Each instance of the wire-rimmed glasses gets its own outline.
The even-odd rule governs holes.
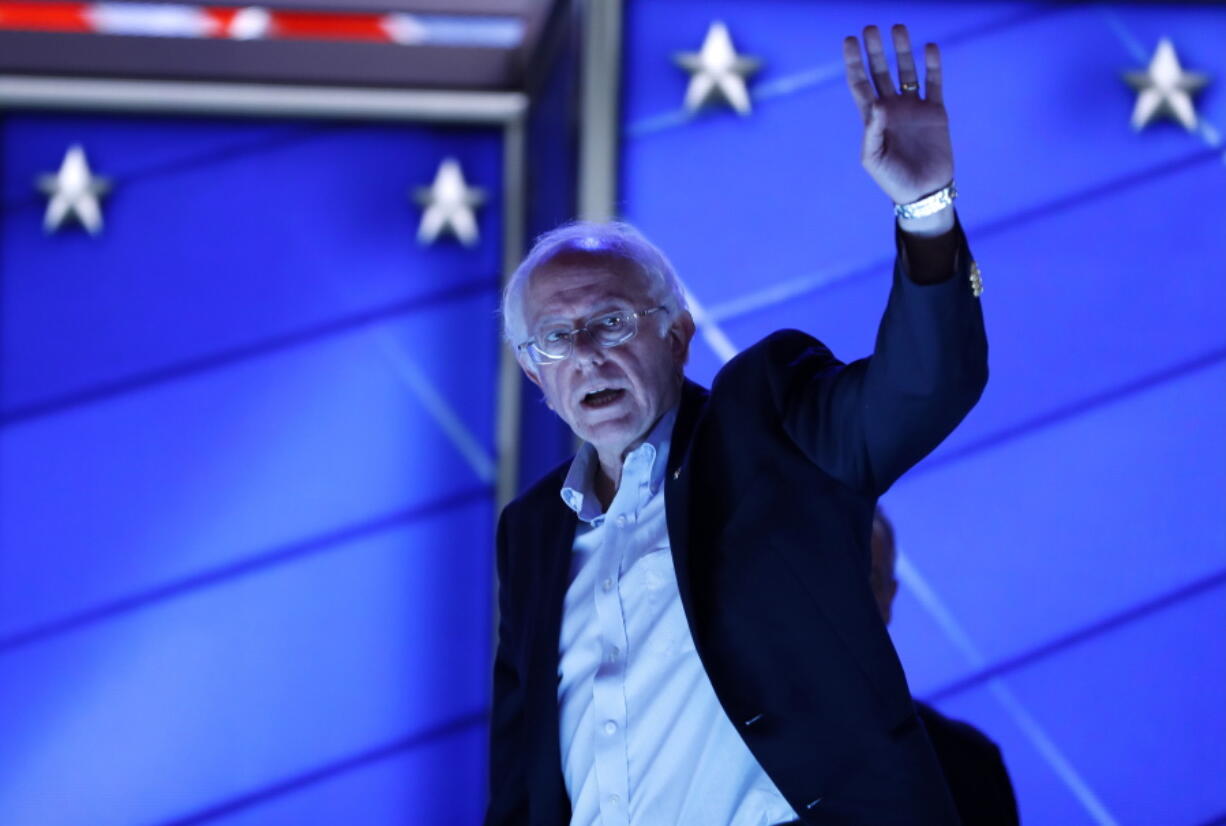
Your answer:
[[[637,332],[639,319],[666,309],[665,304],[636,312],[618,310],[602,313],[589,319],[579,327],[569,328],[563,325],[545,326],[535,337],[520,344],[517,349],[526,352],[534,364],[541,365],[555,364],[568,358],[573,352],[575,336],[582,332],[586,332],[594,344],[602,348],[616,347],[631,340]]]

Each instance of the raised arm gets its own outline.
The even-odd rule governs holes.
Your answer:
[[[818,341],[794,332],[773,335],[747,359],[761,358],[775,408],[792,440],[818,465],[850,486],[878,495],[943,440],[978,400],[987,379],[986,343],[980,306],[978,273],[951,204],[920,217],[897,217],[897,256],[891,291],[872,356],[843,366]],[[865,126],[860,159],[865,169],[895,205],[913,205],[953,184],[953,161],[947,113],[942,102],[941,54],[934,43],[925,47],[926,86],[922,97],[906,27],[894,26],[891,36],[898,59],[900,86],[894,86],[880,32],[872,25],[863,34],[869,69],[866,73],[859,39],[848,36],[843,45],[849,87]]]

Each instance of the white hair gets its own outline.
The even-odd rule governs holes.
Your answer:
[[[671,315],[687,309],[684,290],[671,264],[662,252],[629,223],[615,221],[605,222],[576,221],[562,225],[538,237],[527,255],[511,276],[503,290],[502,305],[503,333],[507,342],[514,348],[528,337],[523,303],[526,284],[536,271],[560,255],[570,252],[588,254],[595,259],[614,259],[631,263],[648,281],[648,297],[654,304],[668,307]],[[661,317],[661,331],[668,329],[668,317]]]

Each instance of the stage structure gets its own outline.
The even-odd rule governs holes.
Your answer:
[[[572,217],[628,217],[669,254],[689,289],[698,327],[689,374],[705,384],[737,351],[781,326],[810,330],[846,360],[869,353],[888,288],[893,242],[889,207],[858,165],[860,124],[844,82],[839,41],[868,23],[907,22],[915,39],[942,44],[963,224],[981,269],[992,378],[982,402],[954,435],[884,498],[899,537],[901,589],[890,628],[916,695],[979,727],[1002,746],[1026,823],[1207,825],[1226,818],[1226,464],[1226,154],[1226,14],[1219,5],[644,0],[522,3],[524,18],[494,0],[388,1],[379,10],[322,0],[278,1],[256,9],[192,3],[0,3],[0,820],[5,826],[479,823],[483,804],[493,602],[493,526],[499,504],[569,454],[569,439],[499,345],[498,286],[534,235]]]
[[[520,381],[501,346],[496,312],[501,279],[522,252],[527,96],[516,89],[408,88],[444,56],[468,63],[456,83],[489,86],[535,30],[512,18],[429,18],[437,38],[419,47],[341,38],[198,42],[179,32],[130,30],[139,10],[164,23],[171,8],[104,3],[129,30],[5,31],[0,96],[0,166],[3,183],[0,446],[0,818],[5,824],[402,823],[407,811],[427,822],[476,822],[482,810],[493,613],[492,536],[498,506],[517,486]],[[0,4],[0,30],[14,27],[14,4]]]

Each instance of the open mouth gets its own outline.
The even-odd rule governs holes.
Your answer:
[[[581,403],[585,407],[594,409],[604,407],[614,403],[622,397],[626,391],[622,389],[605,388],[587,393],[583,398]]]

